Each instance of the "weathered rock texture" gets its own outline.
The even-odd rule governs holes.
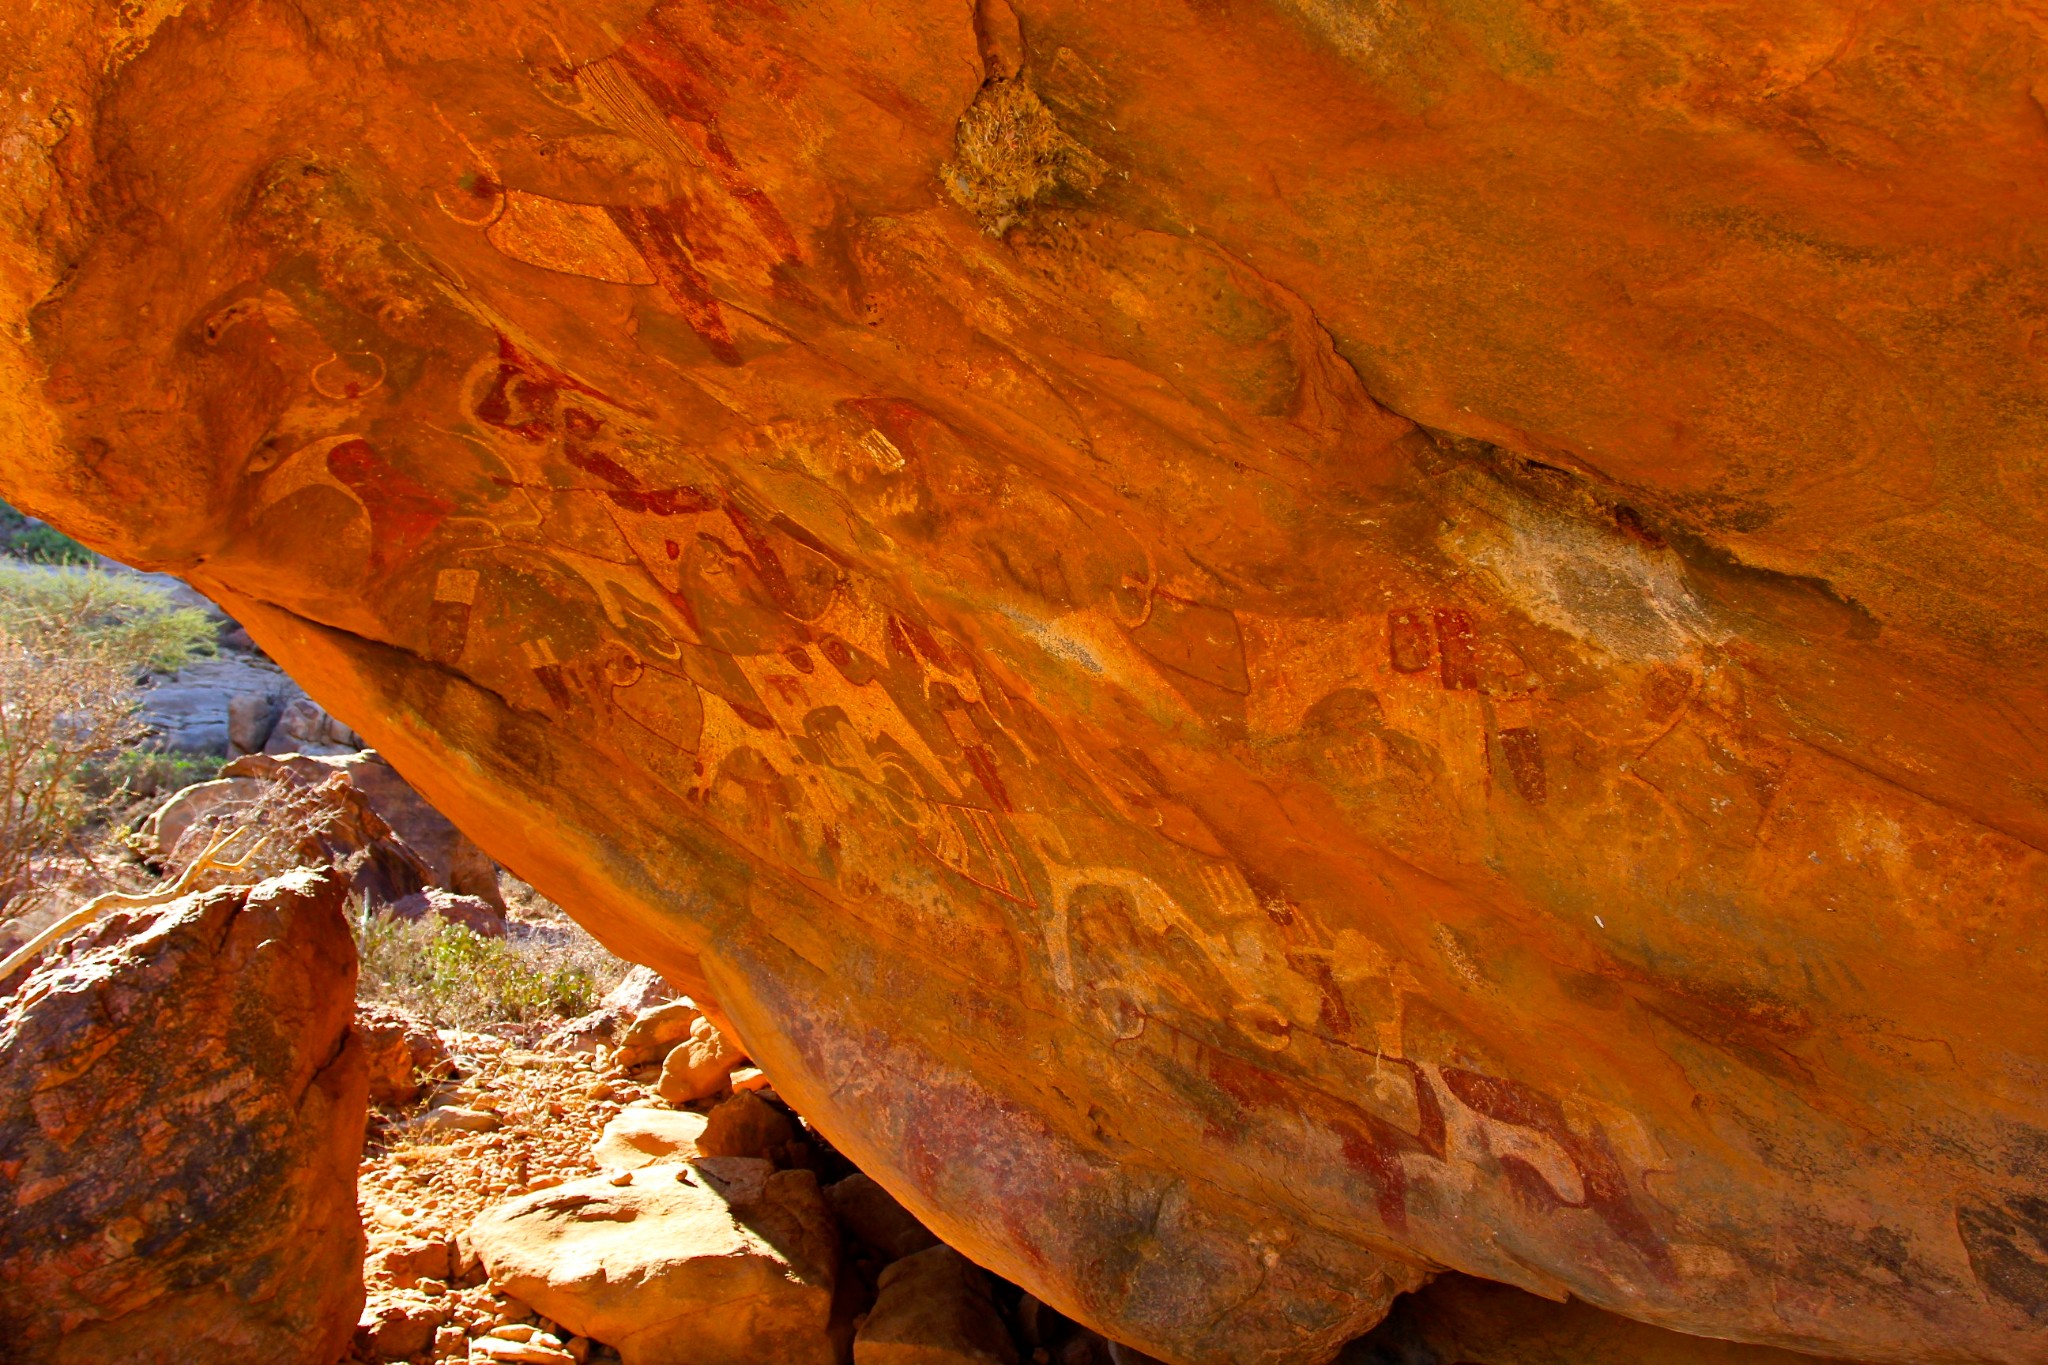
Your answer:
[[[838,1259],[837,1233],[811,1171],[775,1171],[768,1161],[712,1158],[641,1166],[626,1185],[604,1175],[566,1184],[498,1206],[472,1224],[467,1234],[497,1287],[568,1328],[616,1347],[626,1365],[753,1365],[770,1360],[795,1365],[830,1365],[835,1357],[828,1331]]]
[[[489,852],[691,992],[829,1135],[945,1238],[1062,1309],[1173,1362],[1318,1360],[1432,1266],[1452,1267],[1689,1331],[1896,1361],[2035,1361],[2048,1351],[2048,1196],[2040,930],[2048,902],[2048,541],[2047,16],[2037,3],[1199,0],[240,0],[67,3],[0,18],[11,122],[0,190],[9,436],[0,493],[104,549],[198,583]]]
[[[78,1365],[147,1365],[191,1359],[230,1365],[331,1365],[345,1349],[363,1301],[363,1237],[356,1211],[355,1167],[363,1142],[367,1083],[363,1050],[350,1031],[356,958],[343,910],[347,884],[338,876],[298,873],[259,884],[195,894],[153,910],[109,914],[0,1004],[0,1329],[11,1360]]]

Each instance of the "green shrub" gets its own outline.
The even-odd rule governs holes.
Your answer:
[[[88,654],[137,670],[170,672],[217,651],[215,623],[202,611],[175,605],[164,586],[138,577],[82,567],[0,565],[0,630],[21,641],[31,651],[49,657],[82,657]]]
[[[96,556],[85,546],[47,525],[36,525],[25,528],[9,537],[6,547],[9,553],[21,558],[42,563],[88,565],[96,562]]]
[[[95,801],[118,797],[149,798],[168,795],[189,786],[218,778],[224,762],[218,757],[177,754],[145,749],[130,749],[92,758],[82,765],[77,778],[81,790]]]
[[[398,1005],[419,1014],[437,1026],[481,1030],[497,1025],[536,1023],[575,1017],[595,1009],[619,963],[587,936],[532,935],[515,926],[513,937],[490,939],[431,915],[416,922],[360,910],[353,918],[360,958],[358,998]]]

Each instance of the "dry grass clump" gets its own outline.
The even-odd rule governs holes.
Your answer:
[[[360,960],[358,999],[404,1007],[439,1027],[519,1036],[592,1011],[630,968],[559,911],[514,881],[507,897],[514,911],[504,939],[487,938],[431,915],[416,922],[365,911],[353,916]],[[521,918],[522,906],[531,909],[536,901],[554,913],[547,919]]]
[[[1098,186],[1107,168],[1099,158],[1067,134],[1022,76],[987,81],[957,125],[955,159],[943,169],[948,187],[956,201],[977,215],[987,232],[997,236],[1016,223],[1035,202],[1061,188],[1086,193]]]

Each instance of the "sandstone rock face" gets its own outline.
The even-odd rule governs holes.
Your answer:
[[[194,1359],[231,1365],[332,1365],[347,1345],[363,1300],[363,1240],[355,1205],[355,1169],[364,1134],[366,1080],[362,1050],[350,1032],[356,957],[344,915],[345,882],[334,876],[299,873],[250,886],[197,894],[154,910],[111,914],[34,972],[0,1007],[0,1322],[11,1359],[67,1365],[145,1365]]]
[[[1938,5],[1239,0],[260,1],[118,10],[68,0],[0,18],[0,72],[15,120],[0,189],[0,329],[1,495],[101,548],[198,583],[489,852],[691,994],[809,1118],[947,1240],[1066,1312],[1173,1363],[1319,1361],[1443,1266],[1697,1333],[1895,1361],[2034,1361],[2048,1353],[2048,1146],[2041,934],[2048,911],[2048,404],[2048,153],[2043,16],[2023,0]]]
[[[837,1233],[810,1171],[776,1172],[767,1161],[732,1158],[646,1165],[621,1186],[604,1176],[568,1183],[495,1208],[472,1225],[467,1235],[499,1288],[571,1330],[615,1346],[626,1365],[756,1365],[769,1360],[793,1365],[833,1365],[827,1330],[837,1266]]]
[[[1335,1365],[1584,1365],[1810,1365],[1813,1357],[1775,1349],[1677,1334],[1618,1317],[1581,1302],[1555,1303],[1507,1286],[1450,1274],[1398,1302],[1384,1323],[1341,1353]]]

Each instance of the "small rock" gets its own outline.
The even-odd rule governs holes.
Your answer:
[[[713,1095],[725,1086],[727,1077],[742,1059],[742,1055],[730,1046],[710,1020],[700,1015],[691,1023],[687,1037],[668,1052],[661,1069],[658,1085],[660,1095],[672,1104],[684,1104]]]
[[[741,1067],[731,1072],[728,1078],[728,1083],[734,1092],[745,1091],[762,1092],[772,1089],[771,1084],[766,1074],[757,1068],[749,1067]]]
[[[448,1131],[488,1132],[503,1127],[503,1120],[496,1114],[486,1110],[453,1106],[437,1106],[413,1120],[406,1126],[429,1132]]]
[[[696,1140],[697,1149],[706,1156],[766,1158],[775,1149],[794,1141],[797,1135],[789,1116],[753,1092],[736,1094],[713,1109],[707,1117],[704,1131]]]

